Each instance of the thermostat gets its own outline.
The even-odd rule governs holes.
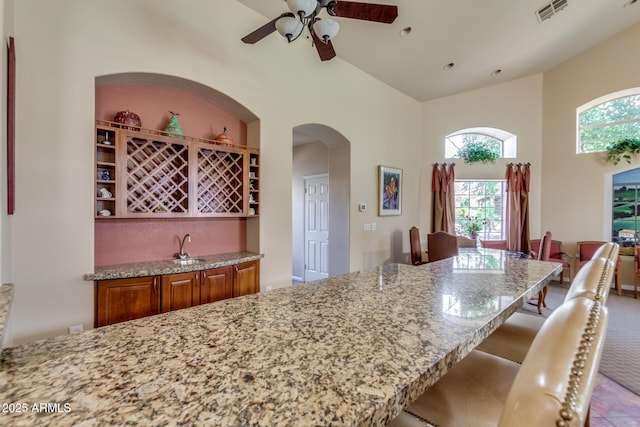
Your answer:
[[[360,203],[358,206],[360,212],[365,212],[367,207],[365,203]]]

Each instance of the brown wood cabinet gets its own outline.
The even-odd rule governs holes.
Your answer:
[[[203,304],[214,302],[233,297],[233,276],[234,270],[232,266],[227,266],[214,269],[204,270],[200,272],[201,285],[200,290],[200,303]]]
[[[234,265],[234,272],[233,295],[234,297],[252,294],[259,292],[259,262],[257,261],[248,262]]]
[[[234,297],[258,293],[260,289],[259,274],[259,259],[234,265],[192,272],[134,278],[95,281],[95,327],[103,326],[175,310],[187,308],[200,304],[210,303]]]
[[[200,290],[199,286],[200,276],[200,271],[195,272],[181,273],[161,276],[162,289],[161,292],[161,312],[165,312],[192,307],[200,303]]]
[[[160,302],[159,278],[155,276],[133,278],[97,281],[95,295],[96,301],[95,326],[98,327],[144,317],[160,313]]]

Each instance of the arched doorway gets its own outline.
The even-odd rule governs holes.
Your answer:
[[[294,283],[307,281],[305,271],[309,264],[306,259],[305,222],[309,209],[305,202],[305,177],[307,179],[326,174],[328,181],[328,246],[326,264],[328,277],[349,272],[349,217],[350,195],[350,145],[348,140],[338,132],[328,126],[317,124],[304,124],[294,128],[292,136],[292,279]]]

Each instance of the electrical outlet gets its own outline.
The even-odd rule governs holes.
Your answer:
[[[78,334],[82,332],[83,332],[83,326],[81,323],[80,325],[76,325],[72,326],[69,327],[69,334]]]
[[[266,289],[267,292],[272,291],[272,286],[267,286]]]

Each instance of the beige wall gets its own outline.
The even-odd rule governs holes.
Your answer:
[[[501,129],[517,135],[517,157],[513,159],[499,159],[493,164],[477,164],[469,165],[458,159],[455,163],[456,178],[504,179],[506,163],[531,162],[530,224],[532,237],[540,234],[541,183],[544,168],[542,156],[542,74],[529,77],[424,103],[424,127],[426,154],[421,170],[424,177],[421,182],[425,187],[421,193],[425,208],[430,212],[430,197],[431,167],[433,163],[454,160],[444,158],[444,138],[449,134],[462,129],[474,127],[489,127]],[[427,215],[421,217],[420,228],[426,230],[430,229]]]
[[[640,25],[636,25],[544,74],[544,107],[543,155],[545,170],[543,181],[544,197],[542,201],[542,228],[551,230],[555,237],[565,242],[566,249],[575,254],[575,242],[583,240],[609,240],[611,231],[611,176],[616,173],[640,166],[640,161],[636,158],[631,165],[623,162],[616,166],[606,162],[604,153],[576,154],[576,108],[594,99],[620,90],[640,87],[640,57],[637,53],[637,48],[640,44]],[[624,276],[629,277],[625,271],[633,266],[626,262]]]
[[[617,167],[606,162],[604,153],[586,154],[576,154],[576,108],[596,98],[624,89],[640,87],[640,56],[636,54],[636,48],[640,43],[640,25],[636,25],[546,73],[544,80],[544,141],[543,150],[545,165],[543,184],[545,191],[542,209],[543,227],[555,231],[554,236],[572,245],[581,240],[608,240],[610,236],[610,225],[607,216],[611,208],[610,199],[604,196],[611,192],[606,183],[612,174],[640,165],[636,158],[633,166],[621,162]]]
[[[297,124],[320,123],[340,132],[350,142],[351,158],[350,192],[353,199],[375,206],[376,167],[379,163],[404,168],[409,185],[405,189],[407,196],[418,192],[418,161],[415,155],[421,139],[420,104],[338,59],[322,64],[312,46],[304,40],[289,44],[274,34],[255,45],[245,45],[239,41],[248,31],[265,23],[265,18],[233,0],[183,2],[178,8],[171,0],[89,2],[82,0],[58,0],[54,2],[22,0],[15,5],[15,31],[18,53],[17,187],[16,214],[10,221],[4,216],[11,238],[3,235],[3,243],[11,247],[11,266],[4,279],[16,282],[16,297],[10,317],[13,327],[6,342],[15,344],[47,336],[66,333],[69,326],[81,323],[88,329],[93,323],[93,285],[82,278],[82,274],[93,271],[93,161],[94,81],[97,76],[129,72],[146,72],[178,76],[215,88],[250,109],[260,120],[259,124],[250,124],[249,129],[259,135],[261,147],[261,205],[259,250],[265,254],[261,268],[261,286],[289,286],[291,274],[291,131]],[[377,219],[373,208],[366,216],[350,210],[350,270],[363,268],[366,253],[389,251],[389,236],[393,231],[406,230],[418,218],[418,201],[406,196],[403,216],[379,220],[377,232],[362,233],[363,224]]]

